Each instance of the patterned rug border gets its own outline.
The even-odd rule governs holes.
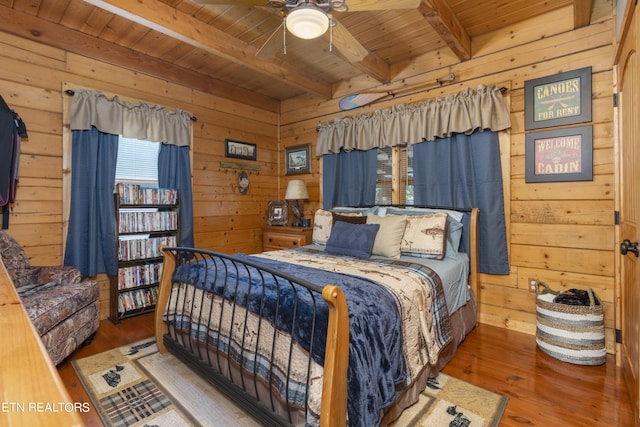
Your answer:
[[[148,378],[154,381],[156,385],[171,401],[173,405],[177,408],[181,415],[188,419],[189,422],[194,426],[201,426],[202,424],[196,420],[186,408],[181,404],[179,400],[175,398],[171,392],[167,389],[161,383],[157,381],[154,375],[145,367],[138,360],[145,357],[149,357],[154,353],[150,353],[150,354],[142,356],[138,359],[135,360],[136,366],[143,371]],[[154,341],[155,344],[155,338]]]
[[[158,352],[155,337],[150,337],[145,339],[126,345],[95,354],[84,358],[72,361],[71,363],[81,384],[88,395],[104,426],[112,426],[114,425],[102,405],[101,400],[107,397],[100,398],[99,394],[89,382],[89,376],[82,372],[79,364],[85,361],[102,357],[108,353],[115,353],[128,360],[139,370],[146,376],[128,384],[127,388],[129,388],[140,385],[148,381],[152,382],[173,407],[172,409],[187,422],[195,427],[201,425],[163,385],[158,382],[155,378],[138,360],[152,355]],[[126,353],[121,350],[126,349],[133,349],[141,346],[147,349],[135,357],[127,357]],[[134,424],[144,423],[143,424],[156,418],[167,412],[158,411],[153,418],[143,418]],[[113,396],[125,388],[120,388],[113,391],[109,396]],[[170,406],[163,408],[167,410]],[[134,355],[129,352],[129,356]]]
[[[180,402],[185,396],[180,386],[175,396],[162,382],[172,383],[172,377],[158,373],[163,372],[159,369],[154,373],[145,366],[162,368],[172,366],[174,377],[182,381],[183,388],[200,390],[198,382],[205,382],[213,391],[215,387],[206,380],[196,377],[182,376],[182,364],[186,370],[191,370],[177,359],[169,359],[158,353],[155,338],[151,337],[137,342],[72,361],[72,365],[82,386],[86,391],[105,426],[123,425],[142,426],[151,422],[163,426],[202,425],[198,418],[198,411],[192,404],[189,409]],[[391,427],[401,427],[421,425],[448,426],[452,425],[469,426],[498,427],[508,404],[508,397],[445,374],[441,374],[434,379],[430,379],[426,388],[420,395],[419,403],[407,408],[398,419],[391,423]],[[136,373],[145,376],[138,378],[123,378],[123,384],[110,389],[105,386],[106,391],[96,390],[96,385],[91,383],[91,376],[100,375],[110,387],[109,378],[103,377],[113,372],[112,366],[118,367],[118,362],[124,361],[128,363],[122,363],[124,372],[127,364],[135,365]],[[117,394],[134,387],[142,389],[144,394],[141,405],[130,405],[131,400],[135,403],[136,390],[132,391],[133,399],[123,397],[121,406],[128,409],[119,413],[120,423],[114,423],[100,402],[106,398],[105,393],[111,398],[110,407],[118,409],[114,397],[118,398]],[[227,416],[239,416],[239,408],[232,409],[218,401],[227,398],[215,390],[210,395],[207,390],[206,396]],[[91,372],[83,371],[82,365],[86,365],[89,360],[100,366]],[[109,353],[119,358],[107,364]],[[486,411],[488,402],[492,403],[493,411]],[[140,413],[146,414],[145,409],[154,415],[141,417]],[[144,382],[150,382],[153,387],[149,387]],[[169,402],[165,407],[163,399]],[[161,395],[154,394],[156,389]],[[452,385],[446,386],[450,380]],[[128,420],[134,421],[131,425]]]

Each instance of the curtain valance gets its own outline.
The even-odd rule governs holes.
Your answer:
[[[408,143],[414,143],[448,137],[458,133],[470,134],[477,130],[486,130],[499,131],[511,127],[509,110],[505,103],[500,89],[493,85],[480,85],[475,89],[468,88],[456,94],[412,104],[403,104],[376,111],[370,114],[336,119],[332,123],[320,124],[316,152],[318,156],[341,151],[366,150]]]
[[[191,127],[190,122],[192,115],[182,110],[171,111],[161,106],[142,103],[135,105],[119,100],[117,96],[110,99],[101,92],[90,90],[76,90],[74,94],[71,109],[71,130],[90,130],[93,125],[101,132],[144,140],[161,142],[178,146],[189,146]]]

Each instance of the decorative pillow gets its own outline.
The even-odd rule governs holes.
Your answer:
[[[457,258],[459,250],[461,237],[462,237],[463,224],[449,216],[447,227],[448,231],[447,234],[446,251],[445,258]]]
[[[333,207],[330,211],[337,213],[351,215],[365,216],[369,213],[376,213],[377,207]]]
[[[447,227],[447,234],[446,253],[445,257],[450,258],[457,258],[459,250],[463,226],[462,221],[464,216],[463,212],[448,209],[428,208],[417,208],[409,207],[405,208],[389,207],[387,213],[411,215],[421,215],[445,212],[449,215],[449,219]]]
[[[340,214],[333,212],[333,225],[335,226],[336,222],[346,222],[356,224],[366,224],[367,220],[367,217],[360,214],[359,213],[355,214]]]
[[[415,256],[438,259],[443,259],[446,252],[446,243],[448,216],[446,213],[435,213],[435,214],[415,216],[407,216],[407,220],[404,234],[401,244],[401,255]]]
[[[454,210],[437,208],[426,208],[413,207],[409,206],[404,208],[396,207],[389,207],[387,212],[390,214],[419,215],[424,215],[444,212],[448,214],[452,218],[461,223],[464,215],[463,212]]]
[[[393,258],[399,258],[401,253],[400,249],[402,238],[404,234],[407,218],[405,215],[387,215],[382,217],[371,213],[366,216],[367,224],[379,224],[380,228],[376,236],[372,250],[372,254]]]
[[[370,258],[376,235],[380,227],[380,224],[353,224],[341,221],[337,221],[334,225],[324,251],[333,254],[346,255],[361,258]]]
[[[320,209],[316,211],[314,218],[314,223],[312,235],[312,243],[316,244],[325,245],[331,233],[333,222],[333,216],[331,212],[326,210]]]

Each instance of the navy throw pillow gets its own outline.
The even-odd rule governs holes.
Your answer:
[[[326,244],[325,251],[332,254],[344,255],[362,258],[370,258],[376,235],[379,229],[379,224],[355,224],[339,221],[334,224],[328,240]]]

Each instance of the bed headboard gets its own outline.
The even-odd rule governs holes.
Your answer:
[[[460,251],[469,254],[472,247],[471,238],[471,231],[472,213],[474,209],[442,206],[406,204],[377,204],[375,205],[365,205],[354,207],[357,208],[403,208],[410,209],[414,208],[419,209],[423,209],[444,210],[460,212],[463,216],[462,225],[463,223],[462,236],[460,246]]]
[[[430,209],[455,211],[463,214],[462,222],[463,226],[460,247],[460,251],[468,254],[470,261],[470,267],[469,284],[479,304],[479,277],[478,236],[478,217],[480,213],[479,208],[465,208],[427,205],[389,204],[378,204],[374,205],[362,205],[355,208],[369,208],[382,207]]]

